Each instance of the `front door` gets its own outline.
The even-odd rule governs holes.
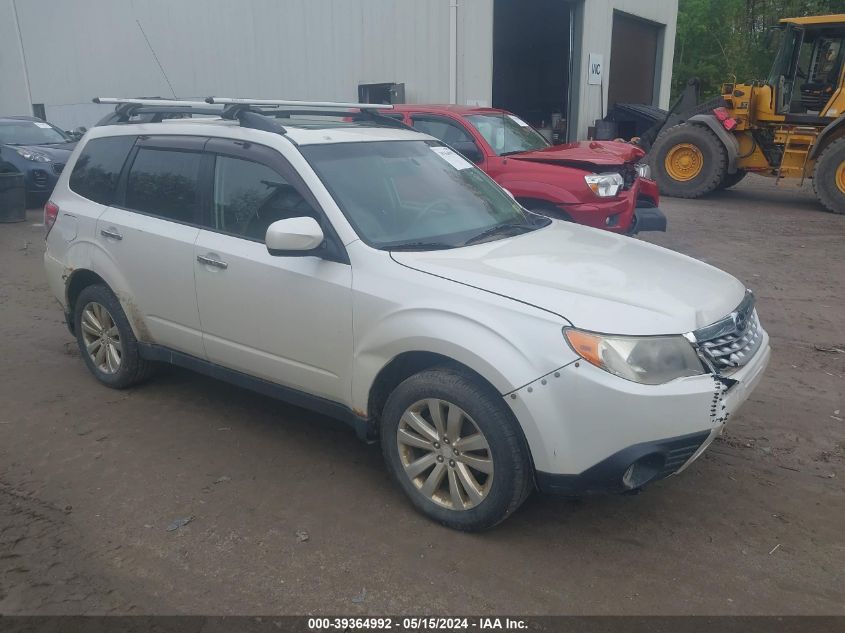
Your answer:
[[[337,402],[348,403],[351,386],[352,337],[351,266],[311,256],[271,256],[264,243],[266,228],[275,220],[308,215],[324,222],[315,200],[277,151],[257,145],[218,139],[210,141],[206,149],[214,154],[212,203],[206,227],[200,231],[195,248],[196,291],[208,359],[214,363]]]

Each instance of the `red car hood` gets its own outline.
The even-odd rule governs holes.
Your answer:
[[[615,141],[583,141],[568,144],[553,146],[540,150],[519,153],[507,156],[511,159],[589,167],[595,166],[599,167],[638,162],[646,153],[640,148],[631,144]]]

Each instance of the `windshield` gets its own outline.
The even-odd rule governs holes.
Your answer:
[[[21,120],[12,122],[0,122],[0,144],[23,145],[37,145],[61,143],[65,143],[71,140],[58,129],[47,123],[40,121]]]
[[[543,149],[551,145],[546,139],[526,123],[514,115],[503,113],[495,114],[471,115],[465,116],[484,138],[497,155],[505,155],[515,153]]]
[[[479,238],[494,239],[519,230],[531,230],[537,223],[526,215],[522,207],[482,172],[457,153],[435,141],[414,140],[348,143],[305,146],[300,148],[361,238],[374,247],[384,249],[404,248],[412,250],[427,250],[462,246]]]

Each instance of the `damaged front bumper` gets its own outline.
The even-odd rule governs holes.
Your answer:
[[[649,483],[679,472],[699,457],[723,430],[728,420],[757,386],[770,359],[769,336],[764,333],[764,340],[754,358],[725,381],[713,374],[681,378],[662,385],[645,385],[622,379],[583,361],[576,361],[505,396],[505,401],[511,408],[524,430],[534,459],[538,488],[547,492],[575,495],[598,492],[621,492],[640,488]]]

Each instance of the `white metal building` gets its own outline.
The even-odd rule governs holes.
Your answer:
[[[394,99],[414,103],[454,103],[497,106],[512,110],[539,127],[563,118],[570,138],[585,138],[589,127],[615,101],[668,105],[678,0],[50,0],[0,0],[0,115],[36,113],[62,127],[89,126],[108,108],[89,103],[92,96],[154,96],[187,98],[214,95],[321,100]]]

